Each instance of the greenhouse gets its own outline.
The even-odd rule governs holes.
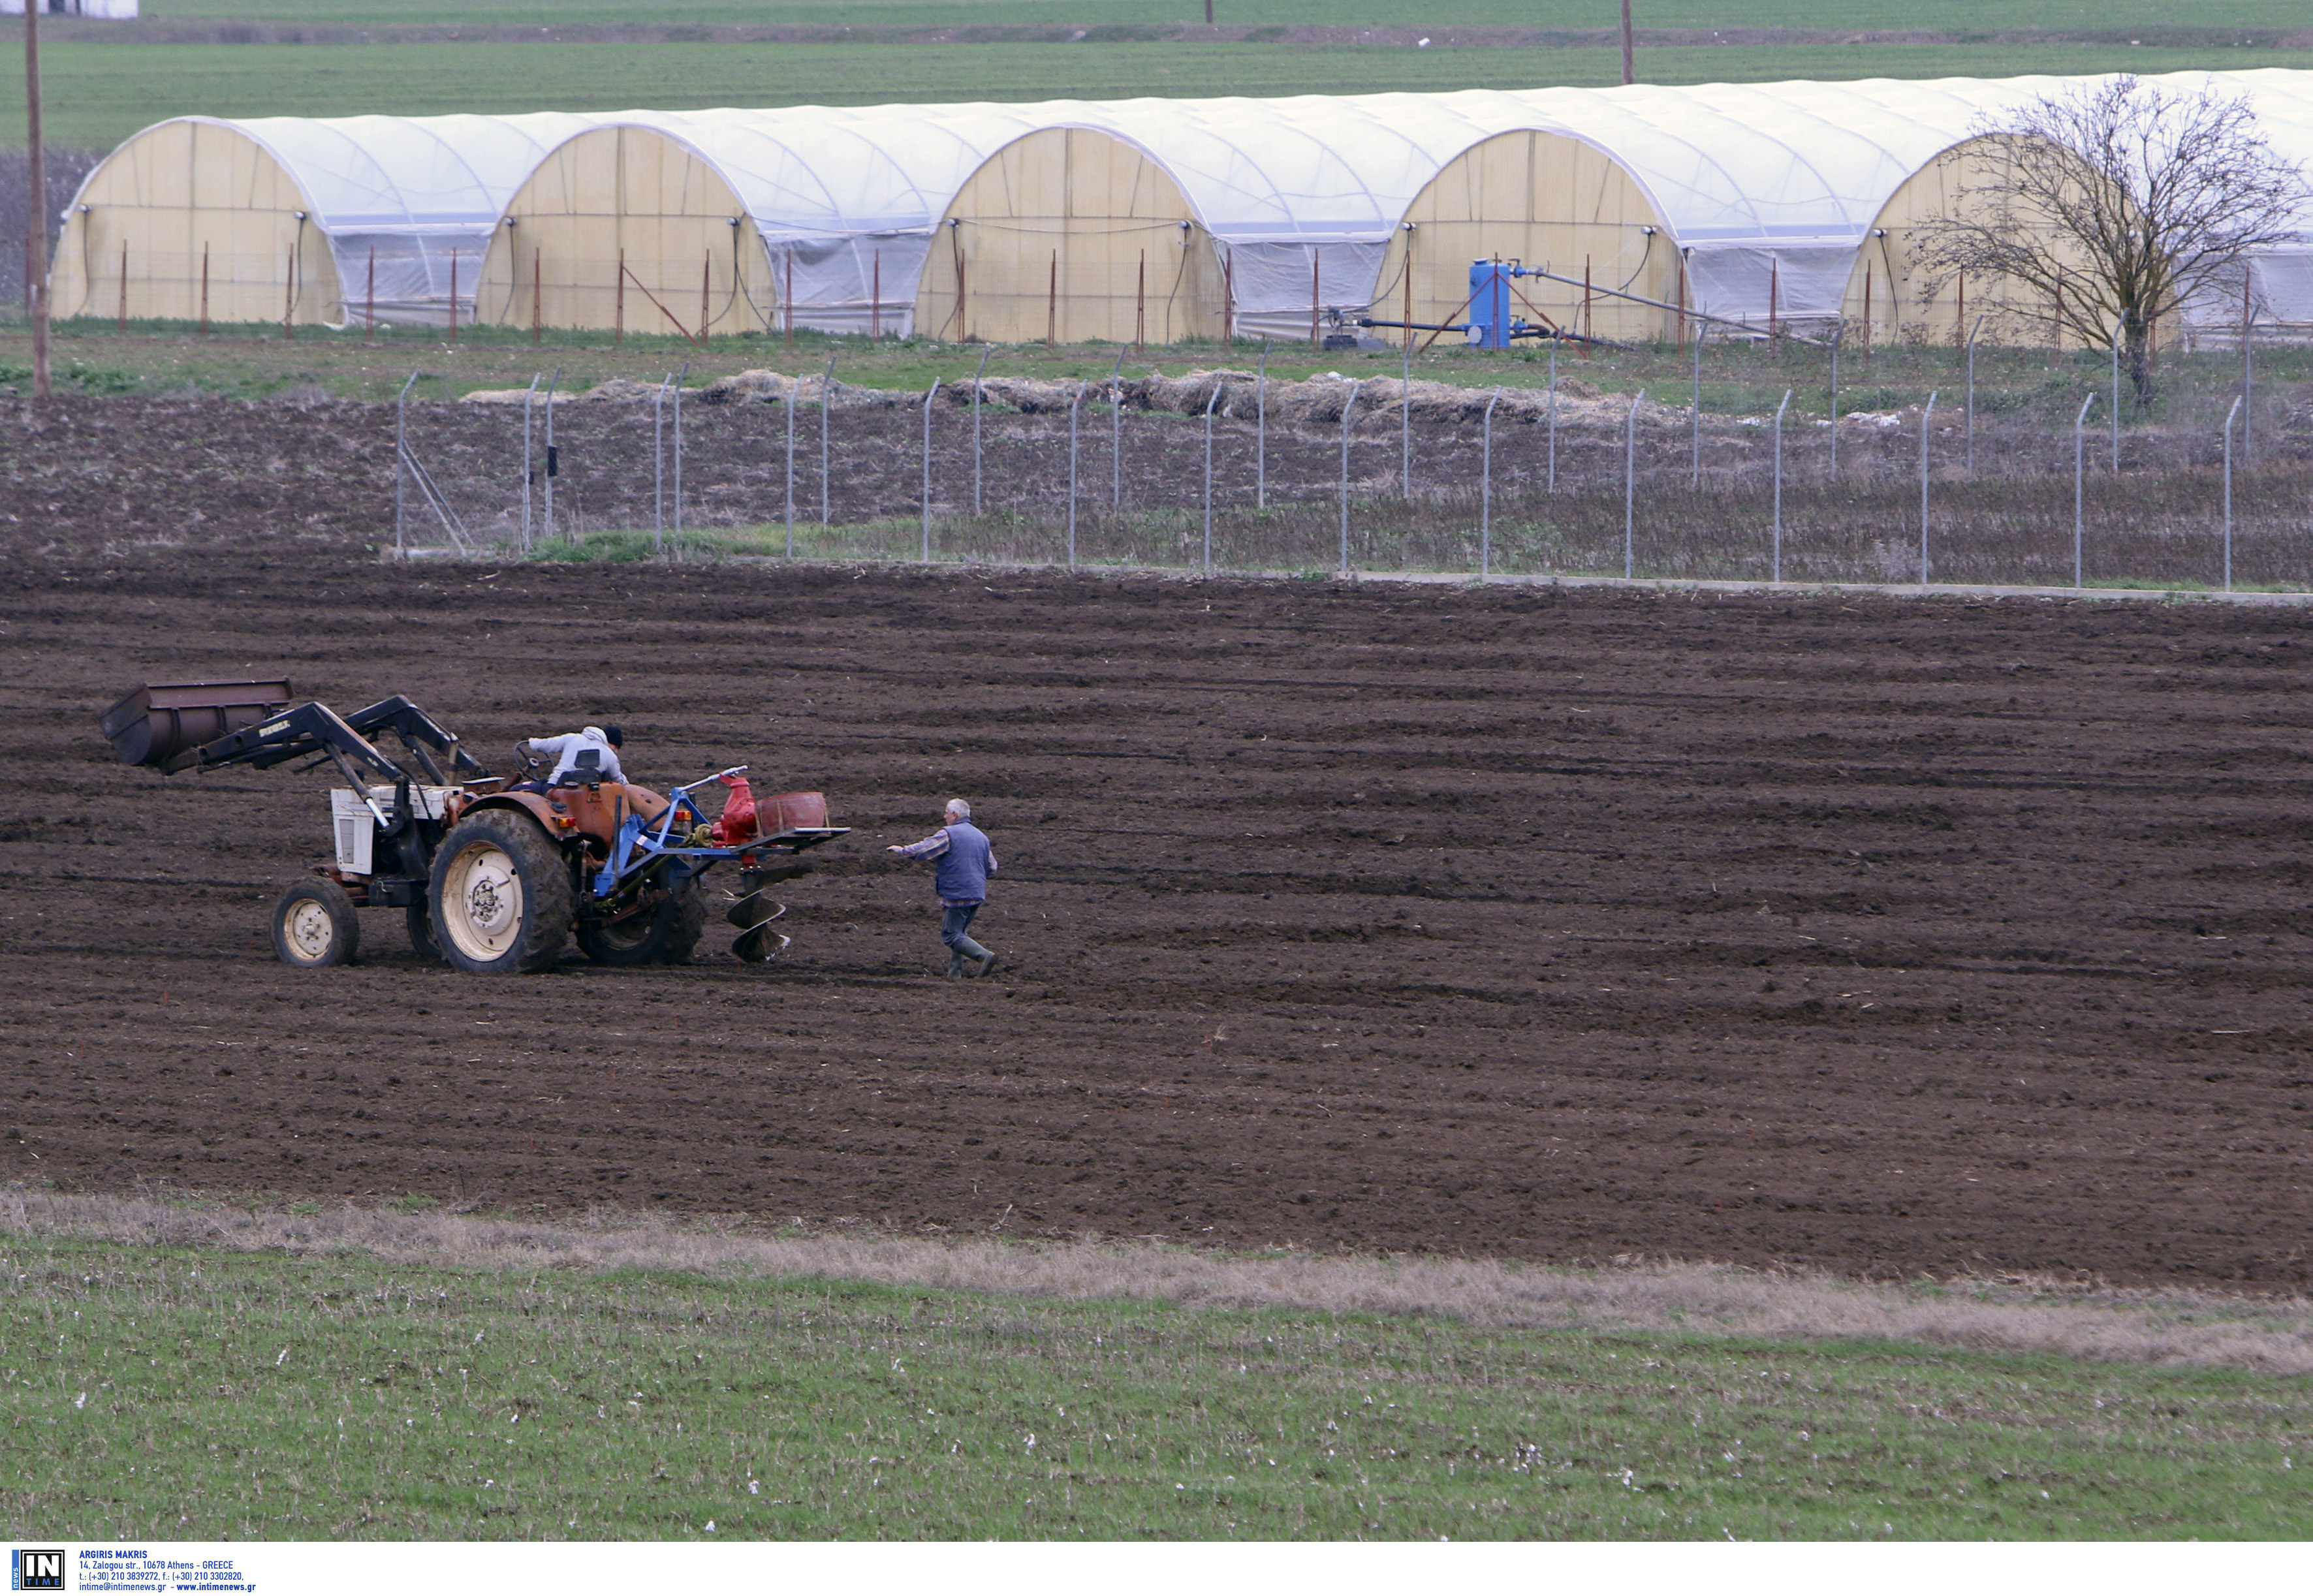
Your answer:
[[[542,113],[508,117],[174,119],[137,133],[92,171],[66,212],[51,274],[56,314],[227,322],[444,324],[454,296],[468,315],[483,253],[509,198],[551,147],[588,123],[579,116]]]

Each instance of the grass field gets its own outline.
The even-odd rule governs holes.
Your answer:
[[[1165,1537],[1170,1538],[2301,1538],[2313,1524],[2294,1461],[2313,1434],[2313,1379],[1863,1340],[1765,1340],[1699,1331],[1486,1329],[1445,1318],[1011,1296],[835,1280],[390,1258],[346,1248],[304,1256],[20,1232],[0,1241],[0,1418],[11,1443],[0,1503],[25,1532],[70,1539]]]

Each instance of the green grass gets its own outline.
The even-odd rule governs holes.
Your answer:
[[[136,44],[56,39],[42,47],[48,137],[60,146],[109,149],[152,122],[188,113],[242,118],[277,115],[427,114],[938,101],[1315,93],[1608,84],[1618,81],[1620,57],[1608,48],[1446,49],[1264,43],[784,43],[409,42],[394,44]],[[1918,77],[2313,65],[2313,53],[2258,48],[2131,48],[2124,44],[1969,45],[1938,43],[1660,48],[1644,52],[1646,77],[1673,83],[1799,78]],[[25,126],[22,113],[0,114],[0,144],[21,145]]]
[[[1858,1344],[1790,1345],[1632,1334],[1483,1331],[1442,1321],[1023,1300],[809,1282],[728,1281],[688,1275],[469,1272],[340,1255],[297,1258],[16,1237],[0,1285],[0,1418],[8,1437],[0,1510],[26,1534],[64,1539],[1015,1537],[2199,1538],[2302,1539],[2313,1523],[2296,1460],[2313,1426],[2313,1381]]]

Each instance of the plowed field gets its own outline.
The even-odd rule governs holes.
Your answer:
[[[602,1202],[824,1222],[1583,1258],[1640,1253],[1817,1265],[1856,1273],[2027,1270],[2299,1287],[2313,1283],[2306,703],[2313,623],[2287,609],[1734,599],[743,567],[387,567],[350,551],[379,506],[347,504],[311,454],[213,513],[215,542],[101,548],[108,518],[152,521],[136,482],[46,498],[13,460],[0,687],[0,1174],[76,1187],[169,1185],[571,1209]],[[94,717],[136,681],[277,674],[340,708],[407,691],[489,755],[517,736],[617,718],[637,778],[664,785],[743,759],[768,787],[822,786],[853,834],[789,892],[792,955],[766,971],[731,961],[717,927],[693,967],[483,981],[418,962],[390,911],[369,914],[358,967],[301,976],[269,958],[267,908],[326,846],[325,774],[165,778],[115,762]],[[945,983],[928,881],[880,850],[923,834],[951,792],[974,800],[1004,866],[979,933],[1005,960],[989,981]]]

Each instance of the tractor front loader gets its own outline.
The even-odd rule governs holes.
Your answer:
[[[108,710],[100,726],[125,760],[170,772],[273,766],[297,759],[333,765],[348,785],[331,793],[335,860],[281,895],[270,925],[277,956],[295,967],[314,969],[350,962],[359,949],[358,908],[402,908],[412,947],[475,974],[544,970],[558,962],[573,933],[588,960],[611,966],[687,960],[707,919],[700,880],[717,862],[737,862],[741,885],[727,916],[741,930],[733,951],[748,962],[766,962],[788,944],[770,925],[784,912],[765,889],[812,868],[803,852],[849,832],[828,825],[823,794],[800,792],[757,801],[737,765],[664,794],[584,769],[552,785],[492,776],[456,738],[407,698],[396,696],[342,717],[318,701],[292,706],[287,681],[160,684],[136,688]],[[713,785],[728,789],[719,816],[709,821],[696,794]],[[403,753],[391,758],[374,741],[391,732]]]

